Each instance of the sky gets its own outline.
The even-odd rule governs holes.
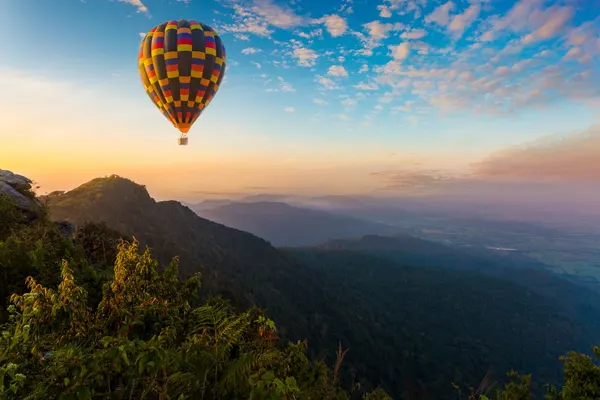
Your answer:
[[[40,191],[67,190],[95,177],[118,174],[147,185],[156,198],[192,199],[261,193],[406,195],[460,192],[473,187],[481,193],[513,188],[553,187],[563,196],[579,195],[600,201],[596,188],[600,182],[600,2],[585,0],[546,1],[542,0],[294,0],[287,2],[276,0],[3,0],[0,5],[0,33],[6,38],[0,64],[0,166],[28,176],[41,186]],[[137,71],[138,48],[143,35],[161,22],[181,18],[198,20],[217,29],[227,49],[227,69],[223,83],[209,107],[190,130],[188,147],[177,146],[178,133],[146,96]],[[564,191],[571,183],[577,192]],[[544,188],[538,196],[549,196]]]

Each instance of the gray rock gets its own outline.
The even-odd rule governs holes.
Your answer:
[[[32,186],[32,181],[24,176],[16,174],[10,171],[0,169],[0,194],[3,194],[13,199],[19,208],[28,211],[36,211],[40,210],[42,206],[37,198],[28,196],[26,192],[30,190]]]
[[[4,194],[12,199],[16,202],[18,207],[24,209],[30,209],[32,200],[22,194],[18,191],[12,186],[0,180],[0,194]]]
[[[0,169],[0,182],[4,182],[9,185],[17,189],[22,190],[27,190],[31,189],[32,185],[32,181],[28,178],[21,175],[15,174],[11,171],[5,170]]]

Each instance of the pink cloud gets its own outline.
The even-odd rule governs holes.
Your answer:
[[[584,132],[575,134],[559,139],[548,139],[529,145],[506,150],[500,153],[491,156],[487,159],[473,165],[475,176],[483,178],[499,178],[521,180],[548,181],[600,181],[600,126],[594,126]]]

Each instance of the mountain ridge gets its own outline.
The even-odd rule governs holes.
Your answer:
[[[279,201],[261,201],[259,202],[234,202],[209,209],[193,209],[197,214],[207,219],[235,228],[250,232],[269,241],[276,246],[296,246],[317,245],[327,239],[335,238],[359,237],[365,234],[396,234],[403,230],[399,227],[326,211],[300,207]]]

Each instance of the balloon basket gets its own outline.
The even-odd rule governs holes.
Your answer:
[[[186,137],[180,137],[178,140],[178,144],[181,145],[188,145],[188,138]]]

